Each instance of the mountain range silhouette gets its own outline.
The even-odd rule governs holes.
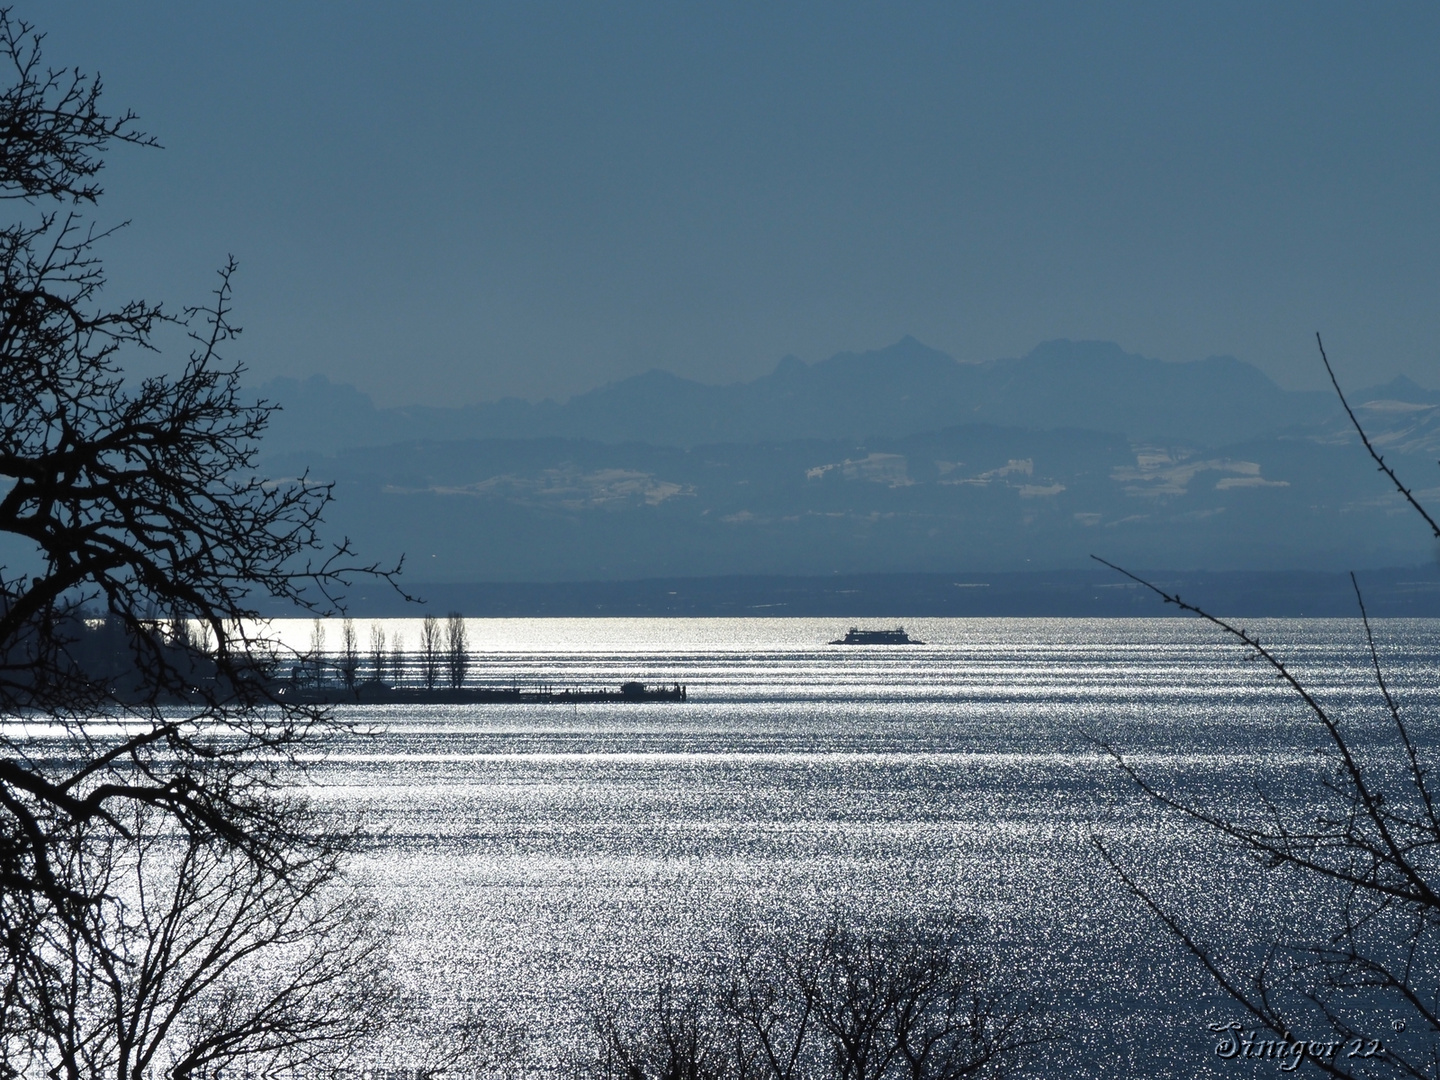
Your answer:
[[[965,364],[908,337],[883,350],[840,354],[813,365],[786,357],[769,375],[715,387],[654,370],[559,402],[505,400],[469,406],[382,408],[356,389],[320,379],[277,381],[261,389],[285,406],[264,446],[267,472],[335,483],[331,525],[377,556],[408,552],[413,580],[437,582],[622,580],[666,576],[1034,571],[1085,566],[1092,551],[1132,566],[1195,570],[1336,570],[1421,564],[1431,559],[1429,538],[1397,521],[1398,497],[1376,473],[1333,393],[1285,391],[1253,366],[1225,356],[1184,364],[1147,359],[1105,342],[1049,341],[1022,358]],[[1440,451],[1440,396],[1403,378],[1349,394],[1370,435],[1424,497]]]
[[[1212,447],[1323,421],[1339,412],[1333,393],[1283,390],[1254,366],[1228,356],[1175,364],[1135,355],[1110,342],[1058,340],[1044,343],[1022,358],[963,363],[910,337],[880,350],[841,353],[812,365],[786,356],[770,374],[745,382],[713,386],[655,370],[605,385],[562,402],[511,399],[453,407],[379,407],[364,393],[321,377],[273,380],[258,390],[284,407],[265,442],[266,452],[321,451],[415,440],[558,437],[688,447],[709,443],[904,436],[973,422],[1044,430],[1074,428],[1121,433],[1133,438],[1165,437]],[[1357,389],[1355,400],[1379,398],[1436,403],[1440,396],[1401,377],[1386,386]]]

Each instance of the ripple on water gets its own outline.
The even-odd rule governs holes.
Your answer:
[[[356,708],[378,735],[337,737],[314,762],[322,801],[366,813],[375,835],[358,867],[369,888],[400,919],[404,957],[417,974],[455,991],[505,1001],[543,1030],[570,1033],[599,980],[638,977],[656,957],[724,950],[739,926],[817,921],[838,908],[863,921],[899,908],[983,919],[985,947],[1051,1006],[1070,1032],[1038,1068],[1042,1075],[1188,1077],[1218,1073],[1206,1021],[1234,1014],[1101,862],[1090,842],[1097,835],[1216,940],[1258,940],[1306,902],[1301,883],[1268,876],[1179,820],[1158,814],[1100,751],[1099,739],[1121,748],[1155,782],[1223,811],[1241,810],[1255,781],[1292,806],[1313,798],[1318,729],[1293,698],[1206,627],[1182,620],[902,620],[926,647],[852,650],[823,646],[847,620],[469,620],[479,684],[593,686],[634,678],[690,686],[687,704]],[[1354,620],[1256,620],[1250,628],[1277,644],[1318,694],[1345,712],[1361,745],[1384,735]],[[1440,640],[1440,623],[1396,620],[1379,626],[1390,679],[1414,707],[1437,703],[1428,662]],[[309,623],[281,625],[304,648]],[[419,623],[391,622],[413,645]]]

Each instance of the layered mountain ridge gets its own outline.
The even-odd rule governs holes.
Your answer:
[[[1254,366],[1227,356],[1176,364],[1137,356],[1109,342],[1051,341],[1021,358],[964,364],[909,337],[887,348],[860,353],[842,353],[812,365],[788,356],[769,374],[742,384],[709,385],[655,370],[597,388],[563,402],[510,399],[448,408],[431,406],[379,407],[365,393],[321,378],[275,380],[259,388],[262,395],[283,405],[266,440],[266,452],[319,451],[428,439],[561,437],[688,447],[709,443],[904,436],[973,422],[1040,429],[1077,428],[1123,433],[1133,438],[1165,436],[1212,447],[1334,417],[1339,407],[1331,393],[1284,391]],[[1358,400],[1380,397],[1440,404],[1440,396],[1401,378],[1390,385],[1358,391]]]
[[[1228,357],[1174,365],[1129,354],[1109,343],[1050,342],[1020,359],[966,365],[908,338],[882,351],[840,354],[813,366],[786,358],[767,377],[716,387],[653,371],[558,403],[499,402],[456,408],[380,408],[358,391],[319,380],[271,383],[264,391],[286,407],[265,447],[271,475],[309,475],[336,484],[331,525],[377,556],[407,552],[414,580],[435,582],[622,580],[662,576],[1036,571],[1084,566],[1092,552],[1129,565],[1192,570],[1334,570],[1427,563],[1433,542],[1375,470],[1333,394],[1283,391],[1252,366]],[[1366,430],[1423,498],[1440,505],[1440,395],[1399,378],[1350,395]]]

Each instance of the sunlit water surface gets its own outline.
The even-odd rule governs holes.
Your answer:
[[[1202,624],[1181,620],[918,619],[906,623],[923,647],[832,647],[843,621],[802,619],[469,619],[472,684],[613,686],[627,678],[689,686],[687,703],[372,708],[346,710],[376,733],[334,740],[315,761],[322,800],[364,813],[376,835],[357,871],[399,925],[407,970],[452,994],[496,1002],[527,1022],[547,1054],[579,1038],[597,985],[632,986],[660,962],[724,949],[739,927],[826,919],[837,910],[858,923],[906,912],[932,918],[979,917],[977,944],[1067,1032],[1031,1069],[1037,1075],[1178,1077],[1255,1071],[1253,1066],[1219,1061],[1205,1023],[1237,1015],[1097,855],[1096,837],[1213,939],[1242,943],[1293,916],[1304,897],[1172,816],[1158,813],[1102,752],[1097,740],[1119,748],[1156,782],[1213,808],[1242,805],[1257,782],[1283,800],[1313,800],[1321,729],[1270,673]],[[1274,620],[1249,623],[1367,743],[1385,732],[1359,623],[1345,620]],[[1414,719],[1433,713],[1439,622],[1393,620],[1377,628],[1386,671]],[[419,644],[418,620],[383,623],[411,651]],[[306,649],[312,624],[280,623],[286,641]],[[341,627],[327,623],[326,642],[334,649]]]

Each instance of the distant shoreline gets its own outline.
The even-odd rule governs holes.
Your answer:
[[[283,685],[277,687],[276,694],[282,701],[330,705],[451,704],[562,704],[683,702],[688,700],[688,688],[682,684],[648,686],[638,682],[627,682],[617,689],[569,687],[560,689],[549,687],[440,687],[428,688],[377,683],[372,680],[351,687]]]
[[[403,582],[408,592],[428,602],[421,608],[373,585],[353,591],[347,599],[349,613],[358,618],[399,617],[458,611],[469,617],[752,617],[775,616],[857,618],[910,617],[1152,617],[1178,614],[1145,589],[1098,565],[1096,569],[993,573],[880,573],[815,576],[747,575],[610,581],[449,583]],[[1248,617],[1354,617],[1358,612],[1348,573],[1321,571],[1168,571],[1137,568],[1136,572],[1215,613]],[[1440,617],[1440,567],[1429,565],[1356,571],[1371,617]],[[274,608],[265,614],[278,616],[298,613]]]

